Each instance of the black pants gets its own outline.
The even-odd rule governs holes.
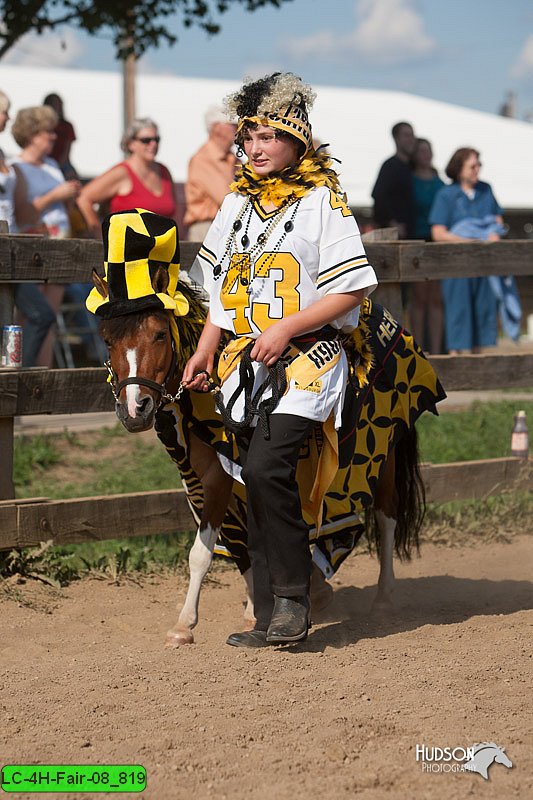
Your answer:
[[[275,595],[286,597],[308,595],[312,560],[309,547],[309,528],[302,516],[301,505],[295,476],[299,451],[316,422],[298,416],[285,414],[271,414],[270,419],[270,440],[264,439],[260,427],[250,429],[236,436],[243,468],[242,475],[247,492],[248,548],[252,567],[256,629],[267,630],[271,618]]]

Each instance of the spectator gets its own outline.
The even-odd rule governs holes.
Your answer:
[[[391,132],[396,146],[396,153],[384,162],[380,169],[372,194],[374,201],[374,220],[378,227],[398,227],[399,238],[409,238],[413,236],[415,219],[415,210],[412,175],[409,163],[416,146],[416,141],[412,126],[406,122],[398,122],[393,127]]]
[[[411,325],[415,339],[424,345],[431,354],[442,353],[443,339],[443,307],[440,281],[424,280],[411,284]],[[431,231],[429,223],[429,214],[436,193],[444,185],[432,163],[433,155],[431,144],[427,139],[417,138],[411,161],[415,209],[414,238],[431,241]]]
[[[85,185],[78,199],[78,205],[94,238],[101,238],[101,223],[93,205],[109,202],[109,212],[114,213],[134,208],[142,208],[160,215],[173,218],[176,211],[176,203],[172,178],[168,168],[156,161],[160,140],[157,124],[149,118],[134,119],[122,136],[121,147],[127,158]]]
[[[70,230],[67,204],[77,196],[80,190],[80,183],[76,180],[65,180],[57,162],[49,157],[56,138],[55,129],[58,119],[56,113],[48,106],[23,108],[18,112],[12,128],[12,135],[22,151],[13,163],[24,178],[27,189],[27,196],[37,215],[37,222],[23,225],[20,229],[24,232],[39,233],[55,238],[64,238],[69,236]],[[55,330],[50,328],[35,363],[39,366],[52,367]],[[56,315],[64,295],[64,285],[45,284],[41,289]]]
[[[23,347],[23,367],[34,366],[38,353],[49,329],[55,323],[55,313],[36,284],[23,283],[15,285],[14,290],[15,305],[24,316],[26,321],[25,325]],[[26,185],[23,177],[16,168],[6,162],[4,152],[0,149],[0,219],[7,221],[10,232],[17,230],[17,226],[33,222],[37,219],[37,212],[27,199]],[[4,131],[9,119],[10,102],[7,96],[0,90],[0,132]]]
[[[76,140],[76,136],[74,128],[72,124],[64,118],[63,102],[59,95],[54,93],[46,95],[42,105],[50,106],[56,113],[58,118],[58,123],[55,130],[56,138],[53,148],[50,155],[59,165],[66,179],[77,179],[78,175],[75,169],[70,162],[70,152],[72,143]]]
[[[489,241],[498,241],[503,230],[502,210],[496,200],[489,184],[479,181],[480,164],[478,151],[470,147],[462,147],[454,153],[445,170],[452,183],[441,188],[436,195],[429,217],[433,239],[437,242],[458,242],[473,241],[476,237],[469,235],[466,228],[462,227],[460,235],[453,230],[471,220],[478,223],[484,219],[488,227],[485,238]],[[495,345],[497,336],[497,304],[488,277],[446,279],[441,282],[444,300],[446,346],[451,355],[463,351],[480,352],[482,347]]]
[[[236,167],[239,163],[232,151],[236,132],[236,127],[221,108],[214,106],[209,108],[205,116],[205,122],[208,133],[208,140],[190,160],[185,191],[187,209],[184,220],[189,229],[187,238],[191,241],[203,241],[206,234],[221,205],[224,198],[229,192],[229,187],[234,179]]]

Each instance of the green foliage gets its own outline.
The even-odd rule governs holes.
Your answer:
[[[175,570],[181,567],[194,540],[195,532],[182,533],[58,546],[52,546],[51,542],[42,543],[39,547],[19,549],[14,549],[9,552],[0,552],[0,577],[5,578],[13,576],[37,579],[57,588],[88,575],[106,578],[118,582],[122,578],[138,573],[148,574],[167,569]]]
[[[179,471],[155,436],[149,441],[134,434],[128,433],[119,425],[101,432],[76,436],[65,433],[58,436],[39,436],[32,438],[20,437],[15,440],[14,457],[14,480],[18,497],[44,496],[54,499],[59,499],[179,488],[181,484]],[[59,480],[57,471],[49,468],[55,465],[64,469]]]
[[[519,409],[525,409],[531,428],[533,424],[533,402],[522,401],[506,401],[495,403],[476,403],[467,410],[455,413],[451,412],[442,413],[439,417],[425,413],[417,424],[421,461],[431,463],[448,463],[459,461],[504,457],[511,455],[510,447],[514,416]]]
[[[249,12],[268,5],[278,7],[289,0],[112,0],[0,0],[0,58],[25,34],[32,31],[40,34],[66,25],[77,27],[92,35],[111,32],[117,58],[122,59],[132,53],[139,56],[149,49],[164,43],[172,46],[178,38],[169,32],[165,19],[176,14],[184,27],[198,26],[211,35],[218,33],[221,27],[216,21],[216,16],[239,4]]]
[[[517,533],[527,533],[531,528],[531,520],[533,516],[533,495],[529,492],[521,491],[507,492],[489,497],[482,501],[458,501],[438,505],[429,503],[422,533],[422,540],[450,546],[461,544],[500,541],[506,542]]]
[[[13,477],[15,485],[28,486],[44,473],[47,468],[59,461],[60,457],[57,449],[51,437],[40,435],[32,438],[24,437],[18,437],[14,451]]]
[[[9,552],[0,552],[0,576],[7,577],[15,575],[37,579],[57,588],[66,584],[79,577],[79,571],[70,554],[59,553],[57,548],[53,548],[50,542],[44,542],[39,547],[20,549],[15,549]]]
[[[18,437],[15,441],[15,483],[18,496],[48,496],[52,499],[176,488],[180,485],[178,470],[154,435],[153,439],[128,433],[118,425],[98,432],[55,436]],[[151,573],[158,570],[179,568],[183,564],[195,534],[189,532],[52,547],[47,543],[40,547],[0,554],[0,576],[18,575],[41,579],[57,587],[86,574],[100,575],[115,581],[135,573]],[[533,420],[533,402],[504,401],[490,404],[477,404],[465,411],[444,413],[437,418],[425,413],[418,424],[422,460],[437,463],[507,456],[510,452],[511,432],[517,408],[525,408],[529,421]],[[516,532],[528,530],[533,513],[533,497],[527,492],[509,492],[483,501],[466,501],[429,506],[422,536],[424,540],[449,545],[474,541],[505,540]]]

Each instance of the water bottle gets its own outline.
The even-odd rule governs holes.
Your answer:
[[[529,449],[528,430],[525,411],[521,410],[516,413],[511,440],[511,451],[513,456],[527,459],[529,454]]]

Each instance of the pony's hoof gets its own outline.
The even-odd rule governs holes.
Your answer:
[[[172,630],[168,631],[166,636],[165,647],[175,649],[183,645],[194,643],[194,637],[192,631],[188,630],[175,631]]]

